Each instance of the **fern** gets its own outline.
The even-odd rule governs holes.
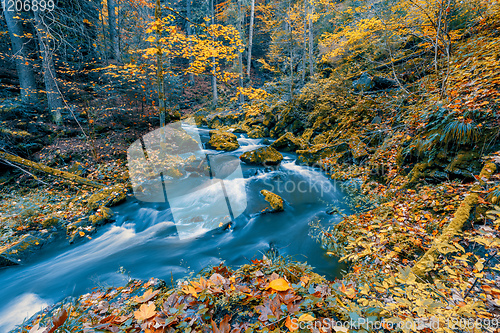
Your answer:
[[[474,123],[472,119],[455,119],[450,121],[442,128],[441,141],[446,144],[453,142],[459,145],[471,145],[478,140],[480,131],[476,124]]]

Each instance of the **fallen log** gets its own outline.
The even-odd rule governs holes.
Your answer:
[[[428,249],[417,263],[413,266],[412,271],[416,276],[423,277],[433,266],[433,262],[435,258],[435,254],[438,250],[440,248],[446,247],[455,235],[461,231],[465,222],[469,219],[471,211],[477,204],[479,200],[479,197],[477,193],[495,171],[496,167],[494,163],[487,163],[482,170],[479,177],[479,183],[473,186],[469,194],[460,205],[454,215],[454,217],[445,228],[440,236],[434,240],[432,246]]]
[[[0,151],[0,158],[11,163],[22,165],[41,172],[47,173],[53,176],[67,180],[84,185],[91,186],[97,188],[102,188],[106,187],[106,185],[96,182],[87,179],[68,172],[63,171],[49,167],[45,165],[38,163],[7,153],[3,151]]]
[[[412,59],[418,58],[430,52],[431,50],[432,49],[429,49],[417,52],[416,52],[404,57],[391,61],[370,69],[364,70],[356,74],[351,76],[346,79],[347,81],[352,80],[358,79],[364,72],[371,71],[379,71],[383,69],[390,68],[393,66],[395,66]]]

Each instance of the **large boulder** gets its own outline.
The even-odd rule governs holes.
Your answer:
[[[283,158],[282,154],[272,147],[262,147],[255,150],[246,152],[239,157],[244,162],[248,164],[268,166],[272,166],[279,165]]]
[[[274,193],[267,190],[261,190],[261,194],[263,195],[265,200],[269,203],[274,212],[282,211],[284,210],[283,203],[283,199],[278,195]]]
[[[288,132],[287,133],[279,138],[271,144],[271,148],[272,147],[279,151],[290,152],[290,151],[294,152],[297,150],[302,150],[306,149],[307,146],[304,141],[300,138],[296,138],[292,133]]]
[[[353,88],[358,91],[374,91],[387,89],[395,87],[398,85],[396,81],[388,78],[376,76],[372,77],[365,71],[358,79],[353,82]]]
[[[219,131],[209,131],[210,139],[207,146],[216,150],[229,151],[233,151],[239,148],[239,143],[238,143],[236,135],[232,133]]]

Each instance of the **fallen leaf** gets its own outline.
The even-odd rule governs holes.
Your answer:
[[[296,331],[298,329],[298,325],[297,324],[292,322],[289,315],[286,319],[285,322],[285,326],[292,332]]]
[[[314,319],[316,318],[308,314],[304,314],[302,315],[298,318],[299,323],[300,322],[308,322],[316,320]]]
[[[132,300],[138,303],[143,303],[147,302],[156,296],[159,292],[159,290],[153,291],[151,290],[153,289],[148,289],[141,297],[135,296]]]
[[[145,320],[151,318],[156,315],[156,307],[154,303],[155,302],[150,302],[146,304],[142,304],[139,309],[140,310],[134,311],[134,315],[137,320]]]
[[[287,281],[282,278],[278,278],[270,282],[269,287],[265,289],[267,289],[272,288],[273,290],[280,291],[285,291],[291,288],[288,283]]]

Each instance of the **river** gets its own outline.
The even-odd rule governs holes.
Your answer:
[[[147,203],[132,199],[114,208],[115,221],[99,229],[90,240],[71,245],[63,238],[47,246],[35,257],[28,259],[24,265],[3,268],[0,272],[0,332],[7,332],[44,307],[70,296],[76,296],[89,292],[92,288],[123,285],[131,278],[138,279],[160,278],[168,281],[199,271],[207,265],[216,265],[223,262],[228,265],[235,266],[249,263],[250,259],[260,258],[271,248],[277,249],[280,255],[287,255],[296,260],[305,261],[315,268],[315,272],[331,279],[339,277],[342,267],[335,258],[327,256],[318,243],[307,235],[311,232],[310,221],[318,221],[324,225],[334,223],[341,217],[325,214],[332,202],[341,203],[345,196],[321,170],[295,164],[295,154],[284,153],[284,160],[276,170],[242,164],[243,179],[232,179],[229,187],[232,194],[238,196],[237,200],[247,200],[247,206],[243,214],[237,217],[230,228],[213,230],[193,238],[179,239],[168,204],[162,203]],[[269,205],[260,193],[264,188],[281,196],[285,202],[285,211],[274,213],[261,213]],[[223,154],[238,156],[247,151],[262,147],[263,139],[250,139],[239,133],[240,149]],[[194,204],[202,199],[205,205],[212,198],[194,193],[191,199]],[[199,130],[202,141],[208,141],[208,130]],[[347,210],[346,205],[339,207]],[[221,153],[207,150],[211,153]]]

